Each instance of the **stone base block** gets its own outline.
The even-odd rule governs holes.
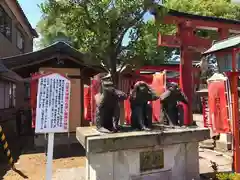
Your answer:
[[[199,165],[198,142],[209,138],[210,136],[209,130],[204,128],[182,129],[174,129],[156,130],[149,132],[140,131],[136,132],[130,132],[111,134],[101,134],[91,127],[81,127],[77,129],[76,136],[80,143],[85,147],[87,156],[86,161],[86,179],[89,180],[166,180],[199,180]]]
[[[104,179],[113,180],[128,180],[129,178],[133,180],[162,180],[160,179],[168,180],[172,180],[176,179],[181,180],[185,180],[190,179],[199,180],[199,174],[198,151],[198,143],[189,143],[185,144],[179,144],[162,147],[146,148],[130,150],[92,154],[88,154],[87,159],[86,165],[88,170],[86,179],[93,180],[100,180]],[[143,157],[141,157],[141,153],[148,152],[152,153],[149,157],[155,153],[156,152],[163,151],[163,156],[159,163],[163,163],[163,167],[156,167],[150,166],[153,164],[147,164],[148,160],[145,160],[145,164],[141,163]],[[140,170],[144,167],[141,166],[149,166],[151,167],[145,167],[150,170]],[[153,159],[149,161],[153,162]]]

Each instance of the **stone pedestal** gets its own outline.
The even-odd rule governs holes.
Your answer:
[[[199,165],[198,142],[210,138],[209,130],[204,128],[174,129],[155,130],[150,132],[141,131],[135,132],[127,132],[112,134],[101,134],[94,129],[94,127],[78,127],[76,133],[77,139],[86,148],[86,180],[176,180],[174,179],[183,180],[199,180]]]

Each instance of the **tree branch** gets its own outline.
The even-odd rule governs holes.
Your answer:
[[[116,46],[116,53],[117,55],[120,51],[121,46],[123,38],[124,38],[124,36],[129,29],[142,19],[147,10],[144,10],[143,12],[139,14],[139,16],[135,18],[135,19],[130,22],[129,23],[125,29],[124,29],[120,35],[119,39]]]
[[[84,11],[87,18],[87,21],[84,20],[84,23],[87,28],[95,33],[96,33],[96,31],[93,27],[94,22],[93,21],[90,15],[87,5],[87,1],[83,1],[83,2],[78,4],[79,6],[83,8]]]

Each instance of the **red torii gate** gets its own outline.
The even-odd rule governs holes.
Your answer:
[[[216,30],[219,35],[219,40],[227,38],[229,35],[229,33],[240,33],[240,21],[232,20],[221,18],[204,16],[196,15],[180,12],[173,10],[168,10],[167,15],[163,19],[163,23],[168,24],[175,24],[177,27],[177,33],[174,35],[164,35],[158,34],[158,46],[175,47],[180,48],[181,55],[180,72],[180,85],[189,100],[189,113],[187,123],[188,121],[188,125],[192,124],[193,117],[192,114],[192,98],[193,94],[192,89],[192,56],[194,51],[204,52],[204,50],[210,48],[212,44],[212,40],[205,38],[198,37],[196,34],[196,29],[201,29]],[[155,16],[156,24],[159,17],[158,14],[158,9],[154,9],[151,13]],[[163,8],[161,5],[159,8]]]

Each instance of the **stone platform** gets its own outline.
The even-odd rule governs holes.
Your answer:
[[[157,125],[154,130],[149,132],[145,131],[124,132],[112,134],[101,134],[93,127],[81,127],[77,128],[76,135],[77,139],[86,148],[86,180],[176,180],[174,179],[183,180],[199,180],[199,161],[198,142],[209,138],[210,136],[209,130],[205,128],[185,128],[171,129]]]

